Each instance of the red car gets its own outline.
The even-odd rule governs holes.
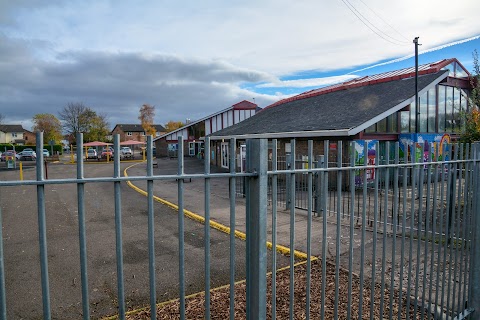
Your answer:
[[[11,157],[15,158],[16,155],[15,151],[11,150],[9,150],[1,154],[0,159],[0,161],[6,161],[7,156],[8,157]]]
[[[106,159],[108,154],[108,156],[111,160],[113,157],[113,149],[111,148],[107,148],[109,149],[103,149],[101,154],[101,158],[105,158]]]

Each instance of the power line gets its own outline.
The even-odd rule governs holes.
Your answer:
[[[401,33],[395,28],[391,25],[378,14],[364,2],[362,0],[358,0],[366,7],[376,16],[384,23],[388,26],[400,36],[404,39],[408,41],[409,41],[409,39]]]
[[[372,23],[365,17],[347,0],[342,0],[342,1],[353,14],[366,26],[373,32],[384,40],[396,45],[403,46],[409,45],[409,43],[404,41],[399,40],[392,37],[381,30]]]

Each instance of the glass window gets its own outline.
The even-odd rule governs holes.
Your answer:
[[[454,63],[452,63],[448,65],[443,68],[442,69],[442,70],[446,70],[448,69],[450,71],[448,76],[453,77],[454,77],[455,67]]]
[[[368,133],[375,133],[376,131],[376,124],[374,124],[369,127],[365,129],[365,132]]]
[[[401,111],[400,114],[400,119],[401,131],[402,133],[406,133],[410,132],[410,115],[409,111]]]
[[[132,136],[132,132],[127,132],[127,136]]]
[[[385,118],[381,120],[377,123],[377,132],[382,133],[386,133],[387,131],[387,118]]]
[[[436,132],[436,125],[435,127],[436,121],[436,90],[437,89],[433,88],[428,90],[428,132]]]
[[[464,78],[468,77],[468,75],[466,71],[457,63],[454,64],[456,64],[455,73],[455,77],[460,78]]]
[[[446,121],[445,114],[445,95],[446,93],[445,86],[438,86],[439,93],[438,96],[438,132],[445,132],[445,119]]]
[[[410,132],[416,132],[416,121],[415,117],[416,109],[416,104],[417,103],[413,102],[412,103],[410,106]]]
[[[457,88],[453,88],[454,93],[453,104],[453,112],[454,126],[453,130],[457,132],[459,128],[460,130],[461,107],[460,90]]]
[[[428,97],[427,92],[423,94],[422,94],[419,99],[420,100],[419,107],[420,112],[419,121],[419,132],[427,132],[428,109],[428,104],[427,106],[428,101]]]
[[[395,133],[399,132],[398,131],[398,124],[397,120],[398,114],[397,112],[391,115],[387,118],[388,128],[388,132]]]
[[[453,124],[453,105],[454,101],[453,92],[453,87],[445,87],[446,93],[445,111],[446,125],[446,129],[445,127],[446,132],[452,132],[454,127]]]

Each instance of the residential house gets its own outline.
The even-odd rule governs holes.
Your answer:
[[[6,125],[0,125],[0,143],[9,144],[16,144],[21,145],[25,144],[24,134],[24,130],[22,126],[23,125],[10,125],[4,124]]]
[[[120,141],[132,140],[146,142],[146,135],[144,129],[141,124],[117,124],[111,132],[112,136],[116,134],[120,134]],[[156,136],[159,136],[165,132],[165,128],[161,125],[153,125],[156,131]]]

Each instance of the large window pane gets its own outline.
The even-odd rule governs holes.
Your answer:
[[[388,132],[393,133],[397,133],[398,131],[398,126],[397,117],[398,113],[395,113],[391,115],[387,118],[388,126]]]
[[[409,111],[401,111],[400,114],[401,133],[406,133],[410,132],[410,115]]]
[[[386,133],[387,131],[387,119],[385,118],[381,120],[377,123],[377,132],[382,133]]]
[[[416,132],[417,128],[416,127],[416,121],[415,117],[416,109],[416,104],[417,103],[413,102],[412,103],[410,106],[410,132]]]
[[[445,132],[445,92],[446,94],[445,86],[439,86],[438,89],[439,89],[438,102],[438,132]]]
[[[460,116],[460,127],[462,131],[462,133],[465,129],[465,119],[467,111],[467,99],[468,99],[463,90],[461,90],[461,96],[460,94],[461,99]]]
[[[456,62],[455,77],[460,78],[464,78],[468,77],[468,75],[462,67],[457,63]]]
[[[428,132],[436,132],[436,126],[435,128],[436,120],[436,90],[437,89],[433,88],[428,90]]]
[[[420,127],[419,131],[422,132],[427,132],[428,109],[428,107],[427,103],[428,103],[427,93],[425,93],[420,96],[420,105],[419,103],[420,111],[420,117],[419,121],[420,121],[419,125]]]
[[[453,132],[454,125],[453,124],[453,106],[454,102],[453,91],[453,87],[445,87],[446,93],[446,131],[449,132]]]
[[[453,77],[454,77],[455,70],[455,66],[454,63],[452,63],[448,65],[441,69],[444,70],[448,69],[450,71],[448,75],[448,76]]]
[[[453,88],[454,92],[453,103],[453,109],[454,115],[453,113],[454,122],[454,126],[453,130],[457,133],[460,128],[460,122],[461,114],[460,110],[461,106],[460,97],[460,90],[457,88]]]
[[[376,131],[376,124],[374,124],[369,127],[365,129],[365,132],[368,133],[375,133]]]

